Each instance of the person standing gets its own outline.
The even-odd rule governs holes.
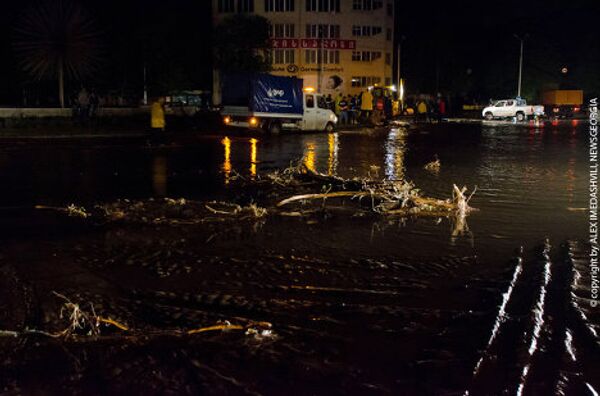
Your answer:
[[[152,130],[156,133],[164,131],[166,126],[164,105],[165,101],[164,98],[161,97],[152,104],[151,109],[151,126]]]
[[[334,111],[334,107],[333,100],[331,94],[328,94],[326,98],[326,103],[328,107],[331,111]]]
[[[361,105],[361,110],[363,121],[363,122],[367,122],[370,120],[371,114],[373,110],[373,97],[369,89],[365,90],[367,91],[362,92]]]
[[[340,103],[342,99],[342,94],[340,93],[338,93],[335,99],[334,108],[334,113],[338,116],[340,116],[341,112],[340,107]]]
[[[393,117],[393,106],[392,99],[389,94],[384,97],[384,113],[386,121],[390,121]]]
[[[90,118],[94,118],[98,109],[99,105],[99,98],[95,90],[93,88],[92,90],[89,99],[89,114]]]
[[[426,102],[424,99],[420,99],[418,103],[417,104],[417,109],[418,119],[423,121],[424,122],[428,122],[428,107]]]
[[[444,99],[441,95],[438,95],[437,104],[438,109],[437,110],[438,122],[442,122],[443,119],[446,115],[446,103]]]
[[[86,88],[84,87],[83,86],[78,95],[79,113],[80,120],[82,123],[86,122],[89,115],[89,111],[90,99],[89,94]]]
[[[347,100],[346,96],[343,96],[339,103],[340,113],[341,118],[340,122],[343,126],[344,125],[348,124],[349,118],[348,114],[349,108],[349,104]]]
[[[350,98],[349,103],[349,123],[353,125],[354,124],[355,124],[357,109],[357,102],[358,100],[356,95],[352,95]]]

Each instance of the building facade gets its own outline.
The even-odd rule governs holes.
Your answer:
[[[271,73],[277,75],[294,76],[304,79],[304,86],[310,86],[326,94],[354,94],[373,86],[390,86],[393,82],[392,76],[394,24],[394,0],[213,0],[213,24],[217,24],[224,18],[235,13],[247,13],[263,16],[270,21],[271,44],[270,59],[272,66]]]

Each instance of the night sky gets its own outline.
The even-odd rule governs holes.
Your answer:
[[[497,97],[515,96],[519,45],[513,34],[526,35],[523,87],[524,97],[534,97],[545,88],[583,88],[587,95],[600,92],[600,57],[597,22],[600,15],[600,2],[591,0],[551,1],[509,1],[414,2],[397,1],[398,16],[397,35],[405,37],[402,48],[402,72],[409,91],[426,93],[439,91],[481,100]],[[142,85],[143,65],[147,65],[150,93],[159,94],[170,88],[211,89],[211,35],[210,0],[177,0],[163,1],[151,0],[103,1],[81,0],[103,32],[103,63],[100,72],[83,82],[102,91],[117,91],[136,95]],[[33,89],[43,96],[44,88],[51,90],[55,84],[50,81],[34,84],[18,69],[11,44],[19,17],[32,1],[4,1],[0,22],[0,104],[20,104],[23,89]],[[568,74],[561,74],[561,67],[568,67]],[[79,82],[71,82],[71,88],[75,89]]]

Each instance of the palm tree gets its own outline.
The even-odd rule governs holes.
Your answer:
[[[61,107],[65,105],[64,91],[65,79],[70,78],[80,80],[90,75],[97,70],[101,62],[101,32],[97,27],[94,20],[79,3],[74,0],[39,0],[27,9],[17,23],[15,30],[14,48],[22,69],[29,75],[37,80],[45,78],[56,78],[58,82],[58,94]]]

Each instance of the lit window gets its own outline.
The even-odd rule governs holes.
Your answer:
[[[265,12],[291,12],[295,10],[295,0],[265,0]]]
[[[273,24],[275,25],[271,25],[271,37],[282,38],[291,38],[295,37],[295,25],[293,24]]]
[[[306,24],[306,38],[340,38],[340,25],[322,25]]]
[[[353,76],[351,79],[351,86],[357,88],[373,86],[373,85],[382,83],[381,82],[381,77],[375,76]]]
[[[306,11],[313,12],[340,12],[340,0],[306,0]]]
[[[272,63],[275,64],[291,64],[295,63],[295,51],[293,50],[275,50],[272,59]]]
[[[316,50],[305,50],[305,63],[310,64],[315,64],[317,63],[317,59]]]

